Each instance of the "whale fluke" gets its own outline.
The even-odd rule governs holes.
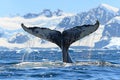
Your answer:
[[[92,33],[98,29],[99,25],[99,21],[95,21],[97,22],[93,25],[87,25],[77,26],[67,30],[63,31],[62,33],[56,30],[52,30],[47,28],[33,27],[27,27],[22,23],[21,25],[24,30],[29,33],[33,35],[46,40],[56,44],[57,45],[62,49],[63,58],[63,62],[72,63],[72,61],[68,53],[68,50],[71,44],[84,37]]]
[[[55,30],[51,30],[47,28],[33,27],[28,28],[23,24],[21,24],[22,28],[27,32],[33,35],[43,39],[51,42],[57,44],[60,48],[61,46],[61,41],[59,40],[63,39],[61,37],[61,32]]]

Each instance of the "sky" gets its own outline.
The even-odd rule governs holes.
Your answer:
[[[64,12],[71,13],[76,13],[86,11],[88,10],[96,7],[103,3],[106,4],[119,8],[120,8],[120,0],[1,0],[0,3],[0,17],[10,16],[19,15],[23,15],[29,13],[38,13],[42,11],[44,9],[49,9],[53,11],[59,9],[63,10]]]

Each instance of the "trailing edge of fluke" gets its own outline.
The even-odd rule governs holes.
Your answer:
[[[68,53],[68,50],[71,44],[84,37],[92,33],[98,29],[99,25],[99,21],[95,21],[97,22],[93,25],[86,25],[78,26],[65,30],[61,33],[61,32],[56,30],[52,30],[48,28],[44,28],[36,27],[37,26],[33,27],[27,27],[22,23],[21,25],[24,30],[29,33],[35,36],[51,42],[54,43],[59,46],[62,50],[63,62],[70,63],[72,63],[72,61]]]

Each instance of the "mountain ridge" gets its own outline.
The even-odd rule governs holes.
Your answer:
[[[20,17],[20,16],[13,18],[0,18],[0,25],[1,29],[0,34],[0,41],[4,43],[4,44],[0,44],[0,46],[7,47],[26,47],[26,44],[31,43],[30,47],[58,47],[54,44],[35,37],[23,31],[20,25],[21,23],[25,23],[27,26],[34,27],[32,26],[46,27],[51,29],[55,29],[61,31],[71,28],[75,26],[87,24],[94,24],[96,20],[99,20],[101,24],[98,30],[94,33],[89,36],[86,37],[78,41],[71,46],[84,46],[98,48],[113,48],[112,46],[119,48],[120,45],[113,44],[115,40],[119,40],[120,36],[119,37],[120,30],[119,32],[120,20],[120,10],[117,8],[112,7],[106,4],[102,4],[97,7],[89,10],[88,11],[74,14],[64,14],[64,12],[61,13],[61,11],[60,11],[60,15],[58,10],[58,14],[61,16],[55,16],[53,11],[52,14],[49,15],[49,13],[51,13],[48,9],[48,15],[47,16],[43,14],[35,16],[30,17],[30,16],[25,18],[24,16]],[[21,42],[19,41],[21,38],[22,37],[27,37],[26,39]],[[16,36],[14,34],[18,34],[19,32],[21,36]],[[33,13],[36,14],[41,14],[39,13]],[[9,29],[11,30],[7,30],[7,28]],[[12,37],[13,35],[14,35],[14,37]],[[5,43],[7,45],[4,45]],[[89,43],[88,41],[89,39]],[[113,10],[114,9],[116,10]],[[56,13],[57,15],[57,12]],[[5,30],[2,30],[3,29]],[[114,34],[115,33],[117,34]]]
[[[34,18],[41,16],[44,16],[49,18],[55,16],[62,16],[63,15],[63,11],[59,9],[55,10],[57,11],[52,11],[49,9],[45,9],[39,13],[27,13],[26,15],[22,16],[27,19]]]

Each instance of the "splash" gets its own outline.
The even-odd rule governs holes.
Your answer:
[[[33,50],[30,48],[33,47],[35,42],[32,38],[32,37],[34,36],[30,35],[28,36],[31,37],[31,39],[25,44],[26,48],[20,51],[25,54],[22,56],[22,62],[24,62],[28,59],[30,54],[31,54]]]

